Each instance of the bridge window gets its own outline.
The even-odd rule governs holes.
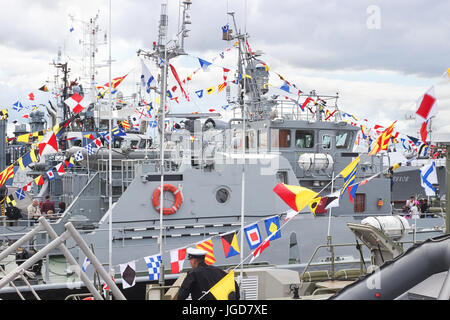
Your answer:
[[[312,148],[314,145],[314,133],[313,131],[309,131],[297,130],[296,133],[295,144],[297,148]]]
[[[289,148],[291,144],[291,131],[286,129],[281,130],[275,129],[271,129],[271,146],[274,147],[285,148]]]
[[[115,137],[113,141],[113,148],[120,148],[122,144],[123,138],[119,137]]]
[[[325,149],[330,149],[331,147],[331,139],[330,135],[323,135],[322,138],[322,148]]]
[[[137,149],[137,148],[139,141],[135,140],[132,140],[130,144],[131,149]]]
[[[336,148],[341,149],[346,149],[350,144],[351,140],[351,136],[352,136],[350,132],[339,132],[336,136]]]

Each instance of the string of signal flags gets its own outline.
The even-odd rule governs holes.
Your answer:
[[[83,150],[88,156],[95,153],[97,148],[101,148],[106,142],[108,145],[111,138],[109,132],[101,132],[93,134],[89,133],[84,135],[84,138],[92,141],[86,144],[82,149],[78,151],[72,156],[66,157],[66,159],[51,168],[43,175],[38,176],[22,187],[17,189],[15,193],[15,197],[11,194],[6,197],[6,202],[16,206],[16,200],[23,200],[26,196],[25,192],[30,191],[33,183],[39,186],[43,185],[46,179],[50,181],[56,178],[55,174],[61,176],[65,174],[67,169],[73,168],[76,162],[78,163],[84,159]],[[20,167],[23,172],[26,167],[33,163],[40,162],[40,157],[58,153],[58,140],[66,130],[66,129],[76,116],[74,116],[69,119],[54,126],[53,130],[47,133],[41,140],[41,142],[36,145],[27,153],[19,158],[0,173],[0,187],[5,184],[12,184],[14,175]],[[112,129],[112,138],[120,136],[124,136],[127,134],[118,126]]]
[[[339,200],[348,189],[350,200],[353,192],[358,185],[363,185],[379,175],[389,170],[395,170],[403,164],[398,162],[388,169],[378,173],[355,184],[355,172],[361,158],[357,157],[349,164],[328,184],[321,191],[316,192],[308,188],[280,183],[275,186],[273,191],[292,209],[286,212],[254,221],[243,227],[246,242],[251,252],[223,278],[204,295],[210,292],[219,300],[228,300],[228,295],[224,294],[234,281],[234,271],[250,258],[249,264],[253,263],[269,246],[271,242],[282,237],[281,230],[296,216],[307,206],[314,215],[325,212],[331,208],[339,206]],[[221,238],[224,256],[227,259],[240,254],[243,243],[239,245],[237,236],[242,228],[222,233],[215,232],[207,234],[208,238],[177,248],[164,251],[170,255],[171,274],[177,274],[183,271],[187,248],[194,246],[199,249],[206,251],[205,263],[212,265],[216,262],[213,239]],[[113,266],[119,267],[122,278],[122,285],[123,289],[129,288],[135,285],[136,273],[136,263],[143,258],[148,270],[149,280],[158,280],[161,272],[160,268],[162,260],[160,253]],[[345,178],[343,188],[325,196],[319,196],[331,183],[339,177]],[[88,258],[84,258],[81,270],[85,272],[90,263]],[[263,240],[259,225],[263,221],[267,235]],[[238,226],[237,222],[228,226]],[[126,240],[126,238],[118,238],[114,240]],[[281,216],[285,216],[284,220],[280,222]],[[157,238],[157,236],[150,236],[149,238]]]

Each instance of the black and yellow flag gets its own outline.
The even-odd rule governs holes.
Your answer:
[[[315,214],[318,207],[322,198],[323,197],[317,197],[315,198],[310,202],[309,206],[312,212],[313,213]]]
[[[230,296],[231,293],[235,292],[236,288],[235,287],[234,274],[234,270],[230,272],[217,283],[210,289],[210,293],[218,300],[229,300]]]

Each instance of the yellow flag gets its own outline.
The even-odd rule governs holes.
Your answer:
[[[25,134],[18,136],[17,139],[18,142],[23,142],[28,144],[29,142],[29,134]]]
[[[315,198],[319,194],[307,188],[293,185],[288,185],[280,183],[272,190],[296,212],[299,212]]]
[[[340,172],[340,175],[346,179],[349,175],[353,173],[354,170],[358,164],[360,159],[360,156],[359,156],[354,160],[345,168]]]
[[[450,68],[448,68],[447,72],[448,74],[450,80]]]
[[[231,292],[235,292],[234,270],[230,272],[223,278],[210,289],[210,293],[218,300],[229,300],[229,295]]]
[[[34,162],[38,162],[38,161],[36,153],[36,149],[31,149],[30,152],[30,156],[32,161]]]

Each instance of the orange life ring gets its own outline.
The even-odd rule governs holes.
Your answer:
[[[175,213],[180,207],[183,201],[182,195],[179,189],[174,186],[170,184],[164,184],[163,186],[163,190],[172,192],[175,198],[175,202],[172,207],[168,208],[163,208],[163,214],[166,215],[170,215]],[[154,207],[156,211],[160,212],[160,200],[161,192],[160,190],[161,186],[159,186],[153,193],[152,202]]]

